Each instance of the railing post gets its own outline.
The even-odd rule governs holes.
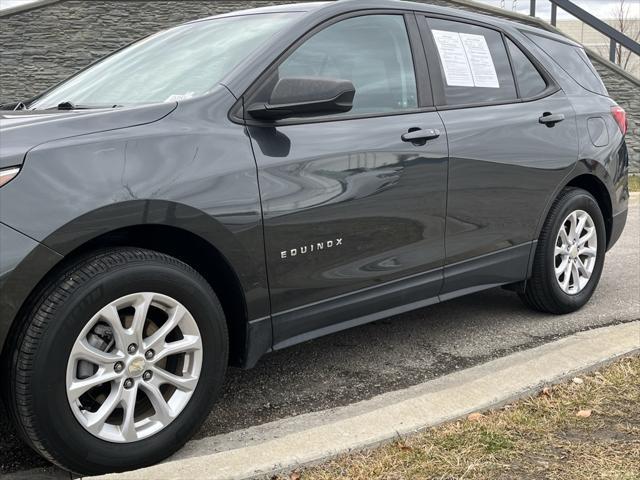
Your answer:
[[[616,43],[614,39],[613,38],[609,40],[611,41],[610,42],[609,59],[611,62],[616,63]]]
[[[530,0],[530,16],[535,17],[536,13],[536,0]]]
[[[557,5],[554,3],[552,3],[551,8],[551,22],[550,20],[551,25],[555,27],[557,23]]]
[[[552,3],[557,5],[559,9],[571,14],[583,22],[601,33],[610,39],[610,53],[609,57],[612,62],[616,61],[617,50],[621,45],[635,54],[640,56],[640,43],[616,29],[601,19],[589,13],[576,5],[575,0],[551,0]]]

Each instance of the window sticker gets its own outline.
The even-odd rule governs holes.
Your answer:
[[[469,34],[439,30],[432,30],[444,70],[447,86],[479,87],[486,88],[499,88],[499,83],[494,63],[484,35]]]
[[[440,30],[432,30],[433,35],[436,43],[445,75],[446,83],[450,86],[457,86],[474,87],[473,77],[459,33]]]
[[[460,37],[464,46],[467,58],[470,64],[475,86],[487,88],[499,88],[499,83],[492,57],[485,38],[483,35],[460,33]]]

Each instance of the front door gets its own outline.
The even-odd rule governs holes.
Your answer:
[[[337,324],[412,302],[437,296],[442,281],[447,169],[447,139],[439,114],[421,104],[419,90],[430,87],[418,84],[407,26],[416,17],[399,14],[366,14],[337,21],[316,33],[299,45],[279,66],[273,75],[277,77],[326,77],[350,80],[356,88],[353,109],[348,113],[326,117],[281,120],[269,126],[250,122],[249,130],[256,158],[263,209],[266,253],[276,347],[296,342]],[[433,130],[432,139],[410,139],[405,135],[418,129]],[[271,77],[264,80],[265,86],[275,84]]]

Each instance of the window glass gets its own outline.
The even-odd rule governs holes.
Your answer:
[[[447,105],[459,105],[509,101],[517,98],[514,80],[505,47],[500,33],[491,29],[469,24],[439,19],[428,19],[436,48],[434,54],[438,59],[443,80],[445,97]]]
[[[543,91],[546,87],[546,83],[544,79],[536,68],[526,55],[511,40],[507,39],[507,42],[517,82],[521,97],[526,98],[532,97]]]
[[[582,48],[544,37],[534,34],[527,33],[526,35],[539,47],[545,52],[568,74],[579,84],[584,88],[595,93],[603,95],[608,95],[606,88],[595,69]]]
[[[349,80],[354,84],[356,91],[352,110],[345,114],[354,114],[390,112],[414,108],[418,107],[415,76],[409,41],[403,17],[399,15],[369,15],[343,20],[324,29],[305,42],[278,67],[278,78],[299,77],[317,77]],[[270,85],[276,84],[271,80]]]
[[[35,102],[29,108],[40,109],[54,107],[63,102],[70,102],[80,105],[126,105],[174,101],[201,95],[211,90],[219,81],[255,49],[297,17],[297,13],[281,13],[235,16],[200,21],[183,25],[160,32],[133,44],[97,63],[53,89]]]

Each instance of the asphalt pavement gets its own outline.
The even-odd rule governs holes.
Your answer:
[[[534,347],[580,331],[640,319],[640,195],[633,194],[627,225],[620,241],[608,254],[600,284],[589,304],[578,312],[563,316],[546,315],[528,310],[513,293],[497,288],[380,321],[299,345],[268,355],[253,370],[230,369],[224,395],[204,423],[196,438],[202,438],[232,431],[295,415],[346,405],[384,393],[415,385],[452,372],[480,364],[516,351]],[[28,475],[62,475],[19,441],[0,405],[0,474],[29,471]]]

